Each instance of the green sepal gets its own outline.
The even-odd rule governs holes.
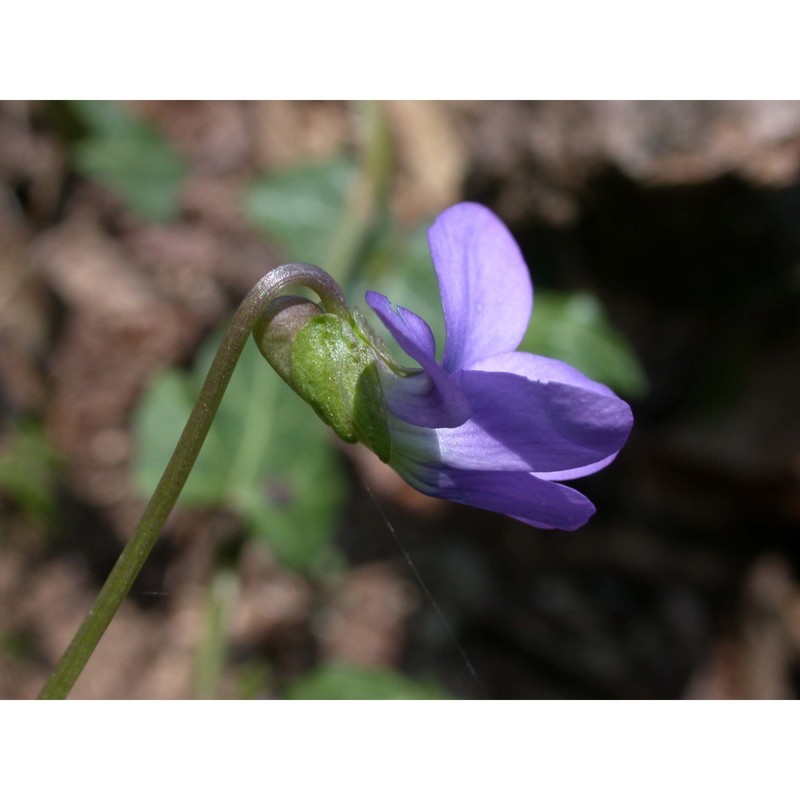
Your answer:
[[[360,441],[371,449],[385,462],[390,458],[390,436],[377,362],[379,357],[374,348],[359,333],[352,322],[332,314],[322,314],[312,318],[297,332],[292,345],[291,370],[291,386],[309,403],[324,422],[332,427],[339,437],[348,442]]]

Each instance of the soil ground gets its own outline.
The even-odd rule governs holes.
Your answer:
[[[390,200],[394,215],[412,223],[464,198],[484,202],[504,217],[522,245],[538,287],[594,291],[640,356],[651,390],[634,401],[635,433],[614,467],[579,484],[601,510],[586,528],[571,534],[532,530],[510,520],[421,498],[361,450],[342,447],[339,465],[352,490],[336,539],[344,564],[335,581],[313,581],[281,566],[263,543],[245,537],[237,517],[224,509],[176,511],[140,579],[74,690],[75,698],[185,698],[205,696],[201,655],[211,627],[210,599],[227,604],[224,651],[214,697],[280,698],[288,684],[326,660],[392,668],[466,698],[794,698],[800,690],[800,145],[800,103],[421,103],[399,102],[383,106],[399,157]],[[151,379],[166,366],[190,364],[204,338],[283,253],[244,219],[238,199],[246,183],[263,171],[312,161],[358,146],[359,128],[352,107],[338,103],[134,103],[129,109],[156,127],[189,163],[177,217],[167,224],[146,223],[106,188],[81,175],[70,158],[69,135],[52,104],[0,103],[0,462],[7,464],[0,494],[0,698],[34,698],[86,611],[144,507],[131,482],[132,412]],[[421,588],[384,519],[396,530],[431,594]],[[40,452],[38,431],[53,455]]]

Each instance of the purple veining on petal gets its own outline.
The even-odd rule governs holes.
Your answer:
[[[428,235],[432,258],[439,282],[447,334],[443,365],[448,372],[454,372],[488,356],[515,350],[527,330],[532,308],[533,292],[529,271],[517,244],[501,220],[487,208],[473,203],[461,203],[443,212],[430,229]]]

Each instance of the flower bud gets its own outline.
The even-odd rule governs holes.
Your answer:
[[[382,362],[374,344],[365,334],[352,316],[324,313],[320,307],[310,301],[295,297],[280,297],[271,303],[265,316],[256,328],[255,337],[260,351],[278,373],[344,441],[352,442],[361,441],[385,461],[390,457],[389,430],[379,372]]]
[[[276,298],[270,302],[253,332],[254,339],[262,355],[286,382],[291,386],[291,350],[295,335],[314,317],[325,313],[316,303],[301,297],[284,295]]]

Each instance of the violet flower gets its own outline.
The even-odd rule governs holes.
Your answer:
[[[592,474],[612,462],[628,437],[633,422],[630,407],[606,387],[560,361],[516,350],[527,329],[532,312],[533,292],[529,271],[510,232],[491,210],[474,203],[460,203],[441,214],[429,231],[429,242],[443,305],[446,341],[442,363],[437,362],[435,339],[427,322],[410,310],[392,305],[384,295],[369,291],[365,298],[403,350],[420,366],[421,370],[399,376],[396,370],[380,369],[390,440],[389,464],[412,486],[426,494],[505,514],[536,527],[573,530],[583,525],[595,511],[594,505],[579,492],[559,482]]]

